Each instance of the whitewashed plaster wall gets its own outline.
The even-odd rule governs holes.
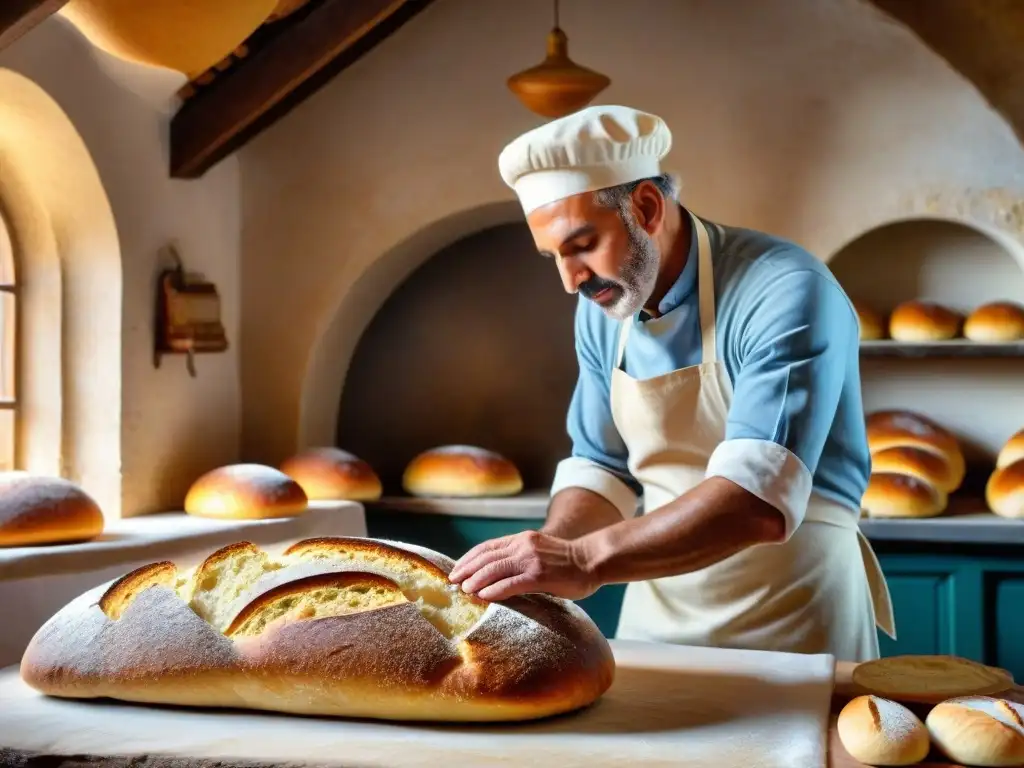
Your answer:
[[[894,219],[926,215],[989,225],[1018,242],[1024,227],[1019,199],[1024,190],[1024,154],[1010,129],[967,82],[905,30],[857,0],[634,0],[564,0],[561,13],[573,57],[610,75],[614,83],[598,100],[652,110],[666,118],[676,137],[668,165],[683,176],[683,202],[704,216],[793,238],[825,260],[863,233]],[[301,444],[332,442],[340,393],[353,348],[376,308],[401,279],[437,249],[476,229],[521,215],[496,170],[496,156],[507,140],[539,123],[504,89],[507,76],[540,60],[552,16],[548,0],[479,3],[472,0],[441,0],[243,151],[243,453],[252,460],[277,461]],[[495,301],[529,301],[529,297],[495,297]]]
[[[120,250],[81,280],[67,277],[86,268],[67,247],[61,251],[64,291],[88,290],[101,293],[104,300],[119,310],[120,320],[112,330],[104,330],[103,354],[78,362],[64,393],[115,387],[114,416],[91,410],[91,437],[113,424],[116,429],[90,448],[120,458],[117,494],[106,484],[98,493],[109,516],[180,508],[187,487],[201,472],[238,459],[240,425],[239,340],[240,322],[239,267],[240,210],[238,161],[230,158],[198,181],[172,181],[168,174],[167,109],[175,83],[155,72],[127,66],[92,48],[69,23],[55,16],[0,54],[0,67],[19,73],[41,87],[65,114],[85,145],[107,197],[116,229],[102,247]],[[225,324],[232,347],[227,354],[198,357],[198,378],[189,378],[182,357],[165,358],[160,369],[153,367],[152,349],[155,284],[159,249],[171,240],[177,241],[188,268],[206,274],[221,290]],[[91,320],[87,316],[65,330],[65,379],[68,375],[68,359],[89,351],[74,340]],[[89,474],[71,466],[70,475],[94,491]],[[64,456],[76,449],[65,434]],[[30,178],[35,169],[22,166],[20,172]],[[59,356],[49,361],[56,371],[61,364]],[[16,147],[7,159],[19,159]],[[49,308],[59,318],[60,305]],[[18,200],[4,202],[17,207]]]

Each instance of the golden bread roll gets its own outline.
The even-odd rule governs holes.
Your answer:
[[[1013,302],[1002,301],[989,303],[978,307],[968,315],[964,323],[963,331],[965,338],[982,343],[1003,343],[1024,340],[1024,306]]]
[[[857,300],[853,300],[852,302],[858,317],[860,329],[860,340],[877,340],[885,338],[886,332],[886,325],[884,317],[872,308]]]
[[[942,457],[950,464],[955,483],[950,491],[960,488],[966,473],[966,463],[958,440],[952,433],[925,416],[910,411],[900,410],[887,410],[872,413],[866,418],[868,448],[872,456],[884,450],[895,447],[911,447],[936,453]]]
[[[308,500],[301,486],[293,479],[275,468],[258,464],[236,464],[218,468],[205,474],[195,481],[187,493],[184,506],[187,513],[196,516],[220,519],[253,520],[295,516],[304,512],[308,507]]]
[[[996,464],[996,468],[1001,468],[1018,461],[1024,458],[1024,430],[1021,430],[1010,437],[1001,449],[997,457]]]
[[[904,342],[928,342],[949,340],[959,336],[963,318],[961,314],[933,302],[915,300],[899,304],[892,312],[889,319],[889,334],[892,339]]]
[[[350,453],[334,447],[309,448],[288,459],[281,465],[280,470],[300,484],[309,500],[337,500],[370,501],[379,499],[383,493],[380,479],[368,463]]]
[[[937,748],[950,760],[970,766],[985,767],[1024,766],[1024,706],[1001,699],[980,696],[954,698],[936,705],[927,716],[926,725]]]
[[[938,452],[907,446],[895,446],[879,451],[871,456],[871,473],[908,475],[933,485],[947,493],[955,491],[960,480],[955,472],[954,465]]]
[[[1002,517],[1019,519],[1024,517],[1024,458],[1011,464],[995,470],[988,479],[985,492],[987,505],[992,512]]]
[[[1006,671],[984,665],[961,657],[946,655],[902,655],[883,658],[859,664],[853,669],[852,682],[863,691],[894,700],[930,703],[938,703],[953,696],[972,695],[989,695],[1006,690],[1014,685],[1012,678]]]
[[[948,496],[945,491],[927,482],[906,474],[884,473],[872,472],[861,502],[862,509],[872,518],[924,518],[937,516],[944,512],[948,504]]]
[[[201,707],[235,707],[295,714],[395,720],[474,721],[513,721],[540,718],[581,708],[597,700],[612,684],[615,666],[609,644],[588,615],[571,601],[535,593],[492,604],[462,592],[447,579],[455,561],[429,549],[366,538],[338,537],[299,541],[276,557],[246,541],[219,549],[194,569],[182,571],[172,562],[152,563],[83,595],[62,608],[38,630],[22,656],[21,675],[26,683],[46,695],[70,698],[109,698],[143,703]]]
[[[0,547],[33,546],[87,541],[98,537],[104,531],[104,520],[102,512],[92,497],[74,483],[61,478],[33,474],[22,471],[0,472]]]
[[[928,731],[925,726],[913,712],[903,705],[880,697],[867,695],[854,698],[842,709],[837,721],[837,729],[842,744],[851,757],[862,763],[875,766],[901,766],[912,765],[924,759],[930,750],[930,740]]]
[[[453,445],[440,447],[421,453],[410,462],[403,475],[403,487],[409,495],[431,497],[487,497],[515,495],[522,491],[523,483],[517,467],[510,461],[497,453],[473,446]]]

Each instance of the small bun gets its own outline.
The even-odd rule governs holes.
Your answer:
[[[860,329],[860,338],[862,341],[867,340],[879,340],[884,338],[886,334],[886,325],[884,317],[872,308],[857,300],[853,300],[852,302],[858,317]]]
[[[978,307],[966,317],[963,331],[965,337],[973,341],[984,343],[1001,343],[1017,341],[1024,339],[1024,306],[1013,302],[1002,301],[989,303]]]
[[[875,766],[903,766],[917,764],[926,757],[930,749],[929,733],[925,726],[913,712],[901,704],[880,697],[865,695],[853,699],[842,709],[837,722],[837,728],[840,739],[848,754],[859,762]]]
[[[337,500],[370,501],[379,499],[383,493],[380,479],[368,463],[350,453],[334,447],[319,447],[305,450],[285,461],[279,469],[300,484],[309,500]]]
[[[877,411],[869,415],[866,420],[868,446],[872,456],[886,449],[896,447],[911,447],[936,453],[944,458],[951,466],[955,482],[951,491],[959,487],[963,481],[966,471],[965,460],[957,438],[953,434],[930,419],[914,412],[900,410]]]
[[[947,340],[955,338],[959,335],[963,318],[960,314],[933,302],[915,300],[902,303],[894,309],[889,319],[889,332],[892,339],[905,342],[927,342]]]
[[[937,704],[926,717],[926,724],[933,742],[944,755],[954,762],[979,767],[1018,766],[1024,764],[1024,706],[1001,699],[979,696],[956,698]]]
[[[953,491],[957,488],[959,480],[954,467],[940,452],[907,446],[898,446],[885,449],[871,455],[872,472],[882,474],[898,474],[907,475],[923,481],[948,493]]]
[[[1024,458],[1011,464],[995,470],[990,476],[986,485],[986,501],[989,508],[992,512],[1002,517],[1019,519],[1024,518]]]
[[[215,469],[201,476],[190,488],[185,498],[185,511],[191,515],[219,519],[265,519],[300,515],[308,508],[308,500],[305,493],[297,482],[282,472],[272,467],[256,464],[236,464]]]
[[[513,463],[497,453],[473,446],[454,445],[436,448],[422,453],[414,458],[406,468],[403,478],[403,487],[407,493],[417,496],[452,497],[486,497],[515,495],[521,491],[523,486],[519,471]]]
[[[18,547],[87,541],[98,537],[104,530],[103,514],[96,502],[83,490],[75,484],[63,478],[37,475],[22,471],[0,472],[0,547]]]
[[[996,467],[1001,468],[1018,461],[1024,458],[1024,428],[1009,438],[1009,439],[1004,445],[997,456]]]
[[[874,518],[925,518],[940,515],[945,509],[948,503],[948,497],[945,492],[933,485],[910,475],[890,473],[872,473],[868,485],[862,498],[861,506],[868,516]]]

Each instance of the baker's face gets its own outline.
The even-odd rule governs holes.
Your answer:
[[[527,219],[537,247],[541,254],[555,261],[566,291],[570,293],[580,293],[600,306],[607,315],[618,320],[632,316],[642,308],[653,291],[658,275],[659,253],[656,243],[637,218],[631,203],[622,210],[599,205],[592,193],[584,193],[549,204],[530,213]]]

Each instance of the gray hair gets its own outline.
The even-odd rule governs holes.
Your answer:
[[[678,200],[679,184],[677,179],[670,174],[664,173],[657,176],[645,178],[619,185],[602,189],[595,192],[595,199],[598,204],[605,207],[618,209],[623,213],[627,212],[631,194],[640,184],[646,181],[652,182],[664,197],[673,200]]]

